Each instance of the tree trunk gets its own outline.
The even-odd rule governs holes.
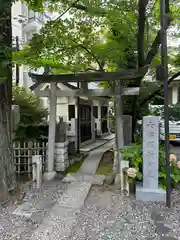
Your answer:
[[[1,0],[0,19],[0,30],[1,34],[0,39],[0,137],[1,135],[0,142],[0,196],[4,198],[4,194],[8,194],[8,191],[14,188],[15,180],[15,176],[13,156],[13,151],[11,135],[11,118],[12,96],[12,53],[12,39],[11,16],[11,0]]]

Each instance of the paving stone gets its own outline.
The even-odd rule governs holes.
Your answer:
[[[86,198],[88,194],[92,184],[87,182],[73,182],[68,186],[66,191],[61,195],[58,201],[59,206],[64,207],[78,208],[79,209],[83,206]]]
[[[35,213],[35,208],[34,208],[32,203],[28,202],[25,202],[23,203],[17,208],[12,212],[13,215],[22,216],[30,218],[32,215],[34,211]]]
[[[44,239],[49,240],[62,239],[62,237],[67,237],[70,235],[72,228],[75,223],[78,216],[80,212],[80,210],[76,210],[71,208],[67,208],[59,207],[59,205],[55,205],[52,210],[48,217],[45,218],[43,222],[33,234],[31,238],[31,240],[35,240],[39,239],[44,240]]]
[[[156,223],[156,232],[160,234],[165,234],[169,233],[171,229],[163,225],[165,224],[161,223],[157,222],[159,223]]]
[[[177,240],[179,239],[172,237],[162,236],[161,235],[160,240]]]
[[[67,237],[70,235],[72,228],[75,223],[78,216],[81,210],[77,209],[68,208],[60,207],[57,203],[53,208],[49,215],[45,218],[43,222],[33,234],[31,238],[31,240],[40,239],[45,240],[43,239],[49,240],[58,239],[62,239],[62,235],[63,237]]]
[[[63,182],[69,183],[72,182],[81,182],[83,181],[98,185],[103,185],[105,178],[105,176],[103,175],[99,176],[101,175],[89,174],[87,174],[79,172],[77,173],[71,173],[67,174],[67,175],[63,180]]]
[[[156,222],[161,222],[165,219],[164,218],[161,214],[153,212],[151,215],[152,220],[154,220]]]
[[[97,141],[90,144],[86,145],[80,149],[80,151],[85,152],[89,152],[94,150],[98,148],[100,148],[105,144],[109,141],[107,140],[112,140],[110,139],[104,139],[106,140],[102,139],[101,140],[97,140]]]
[[[95,174],[98,167],[101,159],[104,153],[105,152],[110,149],[112,148],[112,141],[110,141],[106,144],[105,144],[99,148],[89,153],[88,157],[85,159],[79,171],[80,172],[90,174]]]

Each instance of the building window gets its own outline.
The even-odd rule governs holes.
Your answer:
[[[98,116],[98,106],[93,106],[93,118],[94,116],[97,120]]]
[[[30,9],[28,9],[28,20],[36,19],[35,18],[35,12]]]
[[[28,9],[28,19],[29,21],[33,20],[37,20],[35,19],[42,21],[43,21],[43,14],[41,13],[37,13],[33,11],[30,9]]]
[[[43,14],[41,13],[37,13],[37,15],[36,15],[38,20],[43,21]]]
[[[75,118],[75,105],[68,105],[68,112],[69,120],[70,122],[72,118]]]

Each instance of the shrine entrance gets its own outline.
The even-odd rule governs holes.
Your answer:
[[[79,97],[84,96],[91,101],[94,99],[101,97],[105,97],[107,101],[107,96],[115,97],[116,126],[116,136],[117,168],[119,172],[121,168],[121,162],[122,158],[119,149],[122,149],[124,146],[123,127],[122,122],[122,109],[121,105],[122,103],[121,96],[126,95],[139,95],[139,87],[125,88],[120,88],[120,81],[136,80],[143,77],[147,72],[149,66],[146,66],[138,69],[124,70],[116,72],[89,72],[55,75],[57,74],[48,74],[50,71],[45,71],[45,73],[40,75],[31,73],[29,75],[35,83],[29,88],[39,94],[37,95],[40,97],[49,97],[50,102],[49,125],[48,148],[47,170],[44,174],[44,178],[48,180],[53,179],[56,174],[54,167],[55,151],[55,137],[56,115],[56,106],[58,97]],[[92,105],[86,104],[80,104],[78,117],[80,121],[79,121],[77,133],[80,132],[80,136],[81,142],[91,139],[91,130],[91,118],[92,112],[91,114]],[[115,82],[114,87],[116,88],[112,87],[105,89],[91,89],[87,90],[85,89],[65,90],[57,89],[56,84],[62,82],[79,82],[77,83],[86,82],[100,82],[105,80],[108,81],[110,80]],[[41,90],[41,85],[45,83],[50,83],[50,88],[47,90]],[[103,122],[103,133],[107,128],[107,119],[102,118]],[[102,108],[102,116],[104,116],[107,110],[104,108]]]
[[[82,104],[78,107],[80,107],[80,138],[81,142],[84,142],[91,139],[92,138],[91,127],[91,106],[89,105],[84,105]]]
[[[108,107],[106,106],[101,106],[101,128],[102,134],[109,132],[108,131],[107,117],[108,115]]]

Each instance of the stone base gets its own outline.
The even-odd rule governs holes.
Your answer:
[[[165,202],[166,200],[166,191],[162,189],[159,188],[157,189],[144,188],[141,186],[136,186],[136,199],[142,201],[148,201],[161,202]]]
[[[45,172],[43,175],[43,179],[45,180],[49,180],[47,181],[54,179],[55,175],[56,177],[56,172],[54,171],[50,172]]]

